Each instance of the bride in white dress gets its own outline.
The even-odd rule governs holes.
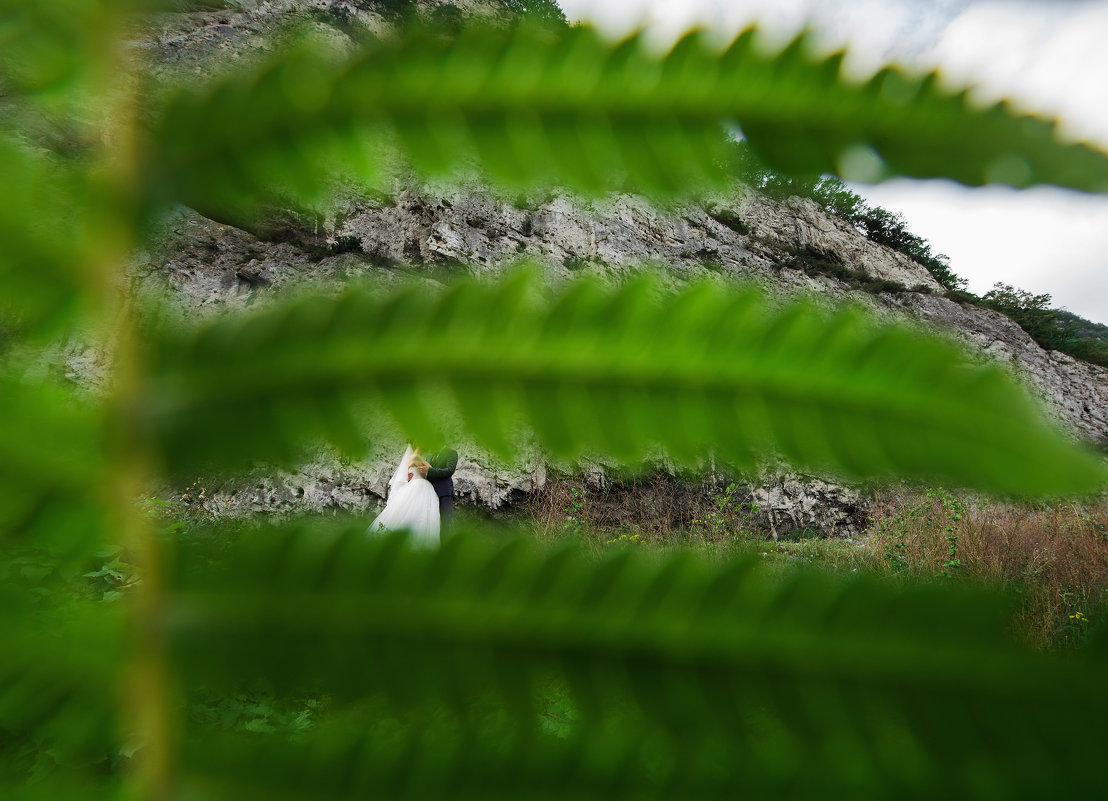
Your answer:
[[[440,524],[439,501],[437,494],[425,475],[429,465],[412,447],[408,446],[398,468],[389,482],[388,498],[384,509],[374,520],[368,529],[368,533],[405,530],[410,532],[414,543],[436,548],[440,542]]]

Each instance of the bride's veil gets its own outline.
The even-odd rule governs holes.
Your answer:
[[[414,454],[414,450],[412,446],[408,445],[402,458],[396,470],[388,483],[390,493],[398,487],[408,483],[407,473],[412,458]]]

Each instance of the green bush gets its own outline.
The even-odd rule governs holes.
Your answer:
[[[1091,363],[1108,366],[1108,326],[1091,322],[1069,312],[1051,307],[1051,296],[1047,294],[1037,295],[999,282],[981,298],[982,305],[1000,312],[1013,320],[1043,347],[1049,350],[1057,350]]]

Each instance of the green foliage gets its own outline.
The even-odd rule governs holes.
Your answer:
[[[0,237],[6,244],[0,251],[0,280],[5,290],[0,303],[0,320],[24,333],[54,332],[81,312],[82,285],[87,279],[88,266],[81,258],[87,245],[85,228],[89,216],[87,179],[65,165],[54,161],[47,155],[0,132],[0,174],[4,174],[5,190],[0,197]]]
[[[305,527],[244,540],[226,570],[193,569],[187,552],[179,554],[169,635],[185,686],[216,684],[235,694],[243,676],[295,695],[307,689],[350,704],[370,702],[367,729],[325,719],[291,744],[283,737],[214,737],[202,731],[185,747],[184,786],[207,789],[206,797],[357,797],[381,787],[398,797],[664,797],[744,795],[773,789],[790,797],[923,794],[927,796],[1032,798],[1049,789],[1077,795],[1099,786],[1097,716],[1108,704],[1097,664],[1043,659],[1011,645],[1001,632],[1001,612],[991,599],[948,586],[899,591],[865,581],[843,583],[816,572],[775,580],[748,560],[714,565],[682,555],[661,560],[623,547],[592,563],[573,548],[546,553],[515,539],[496,544],[461,534],[436,553],[410,551],[400,539],[366,540],[360,526],[344,532]],[[555,734],[547,722],[552,703],[564,713]]]
[[[49,794],[52,779],[82,783],[92,796],[105,787],[113,764],[118,764],[127,746],[118,729],[116,701],[112,692],[124,661],[120,608],[103,595],[98,586],[80,576],[81,571],[98,563],[74,560],[68,551],[0,542],[0,640],[3,644],[0,666],[0,788],[7,799],[30,778]]]
[[[0,377],[0,487],[0,543],[10,538],[68,547],[78,551],[101,540],[105,533],[107,515],[99,493],[107,470],[105,424],[102,411],[92,404],[81,403],[65,390],[45,383],[37,385]]]
[[[899,573],[926,568],[922,565],[910,564],[906,553],[909,539],[915,537],[921,529],[939,532],[944,541],[945,559],[934,574],[938,578],[953,578],[962,566],[959,556],[959,525],[966,515],[966,507],[963,501],[946,489],[941,487],[926,489],[923,500],[900,509],[895,518],[877,520],[875,527],[877,536],[883,544],[884,550],[883,556],[892,572]]]
[[[80,83],[84,75],[95,61],[94,47],[98,37],[112,22],[111,15],[105,13],[105,4],[96,0],[61,0],[49,3],[41,3],[34,0],[0,0],[0,72],[5,84],[15,91],[41,93],[55,91],[70,83]],[[120,6],[137,5],[120,2]]]
[[[925,79],[886,70],[861,87],[839,77],[837,60],[810,57],[804,40],[768,55],[749,31],[720,53],[692,34],[661,58],[634,39],[612,45],[587,29],[413,31],[336,57],[308,44],[152,100],[120,32],[138,2],[0,0],[5,132],[32,118],[76,132],[76,152],[2,134],[0,163],[16,190],[0,201],[2,321],[10,336],[0,381],[0,786],[5,798],[535,797],[612,798],[719,796],[1026,798],[1089,796],[1099,791],[1099,725],[1107,710],[1102,659],[1044,660],[1006,641],[995,601],[948,587],[906,592],[805,574],[775,583],[745,560],[714,565],[617,549],[597,564],[573,550],[545,554],[524,542],[453,536],[438,553],[410,551],[401,537],[370,541],[362,527],[268,526],[233,543],[136,507],[159,478],[261,458],[292,459],[313,434],[355,453],[365,447],[359,413],[387,411],[412,439],[432,439],[450,421],[490,446],[511,450],[522,421],[553,454],[608,452],[633,460],[661,446],[689,465],[713,451],[747,464],[776,450],[797,464],[858,476],[938,477],[999,492],[1040,493],[1098,488],[1104,467],[1064,443],[1002,372],[976,367],[946,342],[864,316],[704,283],[667,297],[647,279],[614,290],[580,281],[554,293],[521,276],[494,287],[466,282],[429,296],[423,286],[306,297],[174,332],[154,325],[136,298],[112,304],[146,222],[176,201],[247,223],[272,202],[301,208],[325,202],[334,175],[381,183],[400,153],[426,175],[451,176],[478,168],[504,184],[598,191],[630,185],[664,198],[725,180],[725,124],[735,122],[775,168],[820,173],[866,145],[882,156],[885,173],[1105,188],[1106,154],[1054,140],[1051,124],[998,107],[977,110]],[[111,328],[112,379],[100,398],[74,397],[41,379],[35,338],[85,321]],[[546,2],[509,4],[556,16]]]
[[[738,140],[733,143],[732,161],[736,174],[744,184],[772,198],[780,200],[792,196],[811,197],[827,210],[851,222],[864,204],[864,199],[846,187],[840,179],[827,175],[812,175],[785,173],[769,167],[758,155],[748,141]]]
[[[748,223],[733,213],[725,209],[720,209],[712,212],[711,215],[713,219],[735,232],[745,236],[751,234],[751,229]]]
[[[562,528],[563,532],[571,536],[581,535],[585,491],[574,486],[570,490],[570,501],[564,509],[565,518]]]
[[[84,578],[89,579],[92,584],[92,591],[104,602],[113,601],[122,597],[125,592],[136,587],[139,582],[139,577],[135,574],[133,566],[123,561],[118,555],[114,555],[111,559],[104,562],[94,570],[84,574]]]
[[[702,518],[692,520],[692,530],[693,536],[712,541],[726,541],[747,535],[751,522],[759,512],[758,506],[751,503],[737,501],[734,497],[738,487],[733,481],[726,488],[712,487],[708,492],[709,500],[714,507]]]
[[[1059,309],[1054,310],[1059,328],[1062,332],[1061,340],[1058,349],[1081,360],[1102,366],[1108,367],[1108,326],[1090,321],[1071,312]]]
[[[194,691],[187,705],[188,727],[207,734],[214,732],[228,732],[264,734],[281,734],[295,742],[315,726],[317,716],[326,706],[326,701],[312,697],[287,699],[258,691],[237,692],[230,696]]]
[[[982,305],[1000,312],[1013,320],[1043,347],[1049,350],[1058,350],[1080,359],[1103,366],[1108,366],[1108,327],[1084,319],[1072,313],[1051,307],[1051,296],[1047,294],[1036,295],[1002,283],[998,283],[981,298]]]
[[[568,22],[563,11],[553,0],[498,0],[499,5],[509,12],[518,15],[523,19],[532,21],[562,27],[568,26]]]
[[[966,509],[962,501],[943,488],[928,489],[927,497],[937,502],[941,509],[945,524],[943,528],[943,534],[947,543],[947,554],[949,558],[943,566],[944,570],[938,575],[945,578],[953,577],[961,566],[961,562],[958,558],[958,548],[957,525],[965,516]]]

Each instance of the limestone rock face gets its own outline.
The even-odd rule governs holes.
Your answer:
[[[366,4],[339,0],[230,0],[226,2],[194,2],[179,0],[176,11],[151,15],[145,18],[134,33],[133,47],[153,68],[155,76],[181,80],[193,75],[209,75],[215,59],[224,69],[233,69],[236,64],[263,56],[272,48],[274,39],[284,27],[295,25],[309,29],[311,33],[340,52],[352,44],[344,29],[353,30],[353,25],[366,34],[381,34],[389,28],[388,20],[380,13],[361,7]]]
[[[361,208],[340,223],[335,235],[357,236],[366,252],[401,261],[413,260],[457,262],[479,268],[528,255],[546,260],[555,271],[567,275],[595,263],[614,268],[660,262],[681,273],[731,272],[756,278],[767,274],[795,288],[811,287],[812,282],[798,274],[781,276],[775,266],[790,250],[822,254],[860,275],[938,291],[942,288],[925,268],[904,255],[869,241],[849,224],[826,213],[810,200],[796,197],[780,204],[746,192],[664,212],[640,197],[619,194],[591,204],[553,193],[532,207],[519,207],[475,191],[457,191],[434,197],[404,189],[391,205]]]
[[[642,198],[621,195],[591,204],[558,194],[542,199],[531,209],[473,190],[434,194],[407,187],[387,201],[367,201],[334,222],[329,242],[357,240],[364,253],[329,253],[324,235],[305,231],[304,243],[271,243],[183,210],[168,225],[161,255],[146,254],[137,275],[149,288],[168,284],[186,315],[206,315],[263,302],[305,282],[337,284],[356,278],[389,283],[423,273],[433,283],[455,274],[495,270],[526,255],[545,264],[551,272],[568,277],[581,271],[614,272],[646,262],[658,264],[679,278],[717,272],[791,291],[818,291],[837,298],[852,296],[887,316],[905,316],[961,340],[982,358],[1004,363],[1021,375],[1060,424],[1090,441],[1108,438],[1108,371],[1041,348],[1011,320],[990,310],[961,305],[925,291],[872,295],[854,292],[832,277],[774,265],[794,251],[822,252],[850,271],[916,288],[936,285],[925,269],[900,254],[875,244],[807,199],[793,198],[783,203],[742,192],[708,205],[660,211]],[[238,513],[344,510],[374,515],[382,504],[393,461],[404,448],[398,442],[393,453],[383,450],[365,464],[340,467],[334,459],[321,459],[293,473],[274,472],[219,487],[222,507]],[[820,529],[849,537],[865,526],[866,504],[857,491],[786,472],[765,477],[749,489],[766,531]],[[522,467],[505,468],[475,446],[462,446],[456,482],[459,501],[495,508],[511,505],[544,485],[546,469],[534,459]]]
[[[324,455],[291,471],[260,467],[248,474],[230,479],[204,481],[205,497],[201,504],[213,514],[237,516],[259,514],[296,515],[308,513],[320,514],[342,512],[364,515],[369,522],[383,507],[388,493],[388,482],[404,449],[403,443],[394,443],[393,447],[380,449],[364,463],[350,463]],[[493,463],[478,449],[461,446],[459,462],[454,478],[456,502],[496,509],[517,504],[544,485],[546,480],[546,466],[534,460],[511,466]]]
[[[1085,440],[1100,442],[1108,438],[1108,369],[1077,360],[1061,352],[1044,350],[1015,322],[998,312],[973,306],[963,306],[946,299],[918,293],[908,293],[889,300],[932,327],[954,336],[983,357],[1010,367],[1042,402],[1045,410],[1064,428]]]
[[[748,216],[748,223],[763,239],[768,235],[787,248],[821,255],[867,278],[892,281],[908,288],[942,292],[942,287],[924,267],[903,254],[873,242],[861,235],[853,225],[826,212],[810,198],[792,197],[782,203],[750,202],[743,207]]]
[[[751,488],[752,501],[760,510],[759,522],[775,540],[780,534],[796,530],[816,530],[839,536],[850,536],[861,532],[867,522],[867,504],[861,493],[846,487],[829,483],[821,480],[786,474],[774,480],[768,480]]]
[[[381,35],[390,31],[400,19],[401,4],[387,0],[376,2],[372,0],[176,0],[173,11],[149,15],[134,29],[132,47],[152,68],[154,76],[175,80],[211,73],[214,58],[225,69],[234,69],[237,64],[263,56],[286,30],[295,27],[314,36],[313,46],[328,48],[340,54],[352,47],[355,40]],[[510,13],[493,0],[416,0],[414,5],[424,12],[433,11],[436,6],[451,5],[468,18],[480,17],[492,21],[510,19]]]

